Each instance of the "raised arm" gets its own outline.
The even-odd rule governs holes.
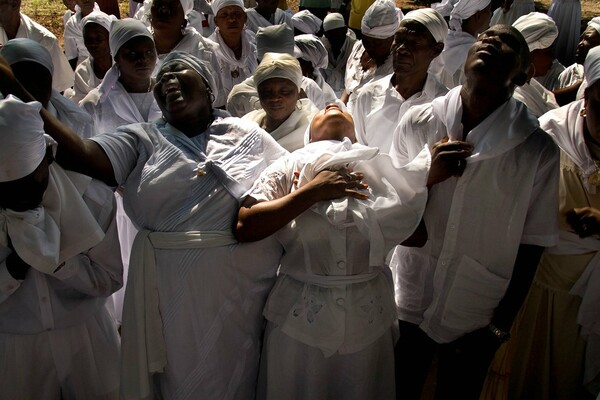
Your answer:
[[[363,175],[359,173],[349,173],[345,170],[335,171],[326,170],[321,172],[311,181],[297,190],[275,200],[260,202],[251,197],[246,198],[239,211],[237,224],[234,230],[234,234],[237,240],[241,242],[257,241],[269,236],[290,222],[317,202],[349,196],[361,199],[368,199],[367,194],[357,191],[368,186],[362,182]]]
[[[107,155],[98,144],[90,140],[84,140],[49,113],[46,109],[42,108],[40,113],[44,121],[44,131],[58,142],[57,161],[65,168],[91,176],[100,180],[111,186],[115,186],[116,182],[112,165]],[[36,100],[24,88],[15,77],[10,67],[4,58],[0,56],[0,91],[5,97],[11,94],[26,102]]]

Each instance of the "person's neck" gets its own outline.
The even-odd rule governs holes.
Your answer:
[[[263,122],[261,127],[267,132],[270,133],[274,131],[282,125],[287,119],[277,120],[272,119],[267,115],[264,116]]]
[[[375,62],[377,66],[378,67],[382,66],[386,61],[390,55],[389,53],[386,55],[382,56],[372,57],[372,58]]]
[[[6,33],[8,40],[10,40],[16,38],[17,33],[20,26],[20,20],[21,20],[19,11],[12,14],[2,26],[4,29]]]
[[[169,125],[170,124],[188,137],[191,138],[199,135],[205,132],[214,119],[212,114],[212,110],[207,110],[209,111],[201,114],[197,114],[194,118],[184,119],[180,121],[169,121]]]
[[[242,54],[242,34],[224,34],[223,31],[219,31],[224,42],[233,52],[236,58],[236,59],[240,59]]]
[[[407,99],[419,92],[423,91],[427,78],[427,70],[423,71],[419,71],[412,74],[396,73],[392,76],[392,84],[397,92],[405,99]]]
[[[166,54],[172,51],[182,39],[183,35],[180,28],[176,30],[171,28],[172,29],[158,30],[155,29],[153,35],[156,49],[158,54]]]
[[[112,58],[109,52],[105,55],[100,57],[93,58],[92,66],[94,73],[97,78],[103,79],[107,71],[111,68],[112,64]]]
[[[153,82],[151,78],[147,77],[148,78],[137,78],[139,79],[125,81],[120,78],[119,81],[123,86],[128,93],[147,93],[151,91],[153,86]]]
[[[461,121],[463,126],[463,141],[466,135],[483,121],[492,113],[510,98],[512,94],[507,88],[499,88],[497,83],[489,81],[482,83],[475,83],[467,81],[462,87],[460,95],[463,109]]]

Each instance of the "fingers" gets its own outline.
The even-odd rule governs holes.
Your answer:
[[[588,207],[583,208],[575,208],[567,213],[567,221],[578,235],[583,238],[600,232],[600,222],[597,217],[598,210]]]

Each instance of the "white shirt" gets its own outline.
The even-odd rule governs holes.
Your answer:
[[[335,57],[332,50],[331,45],[325,35],[321,39],[323,44],[328,52],[328,64],[327,68],[322,70],[325,81],[330,85],[336,94],[337,97],[339,98],[344,90],[345,85],[346,65],[354,45],[357,40],[354,32],[350,29],[347,30],[346,38],[338,56]]]
[[[547,89],[534,79],[531,79],[531,81],[521,86],[516,87],[514,92],[513,97],[525,104],[534,116],[539,117],[549,111],[558,108],[559,106],[552,92]]]
[[[460,31],[449,30],[449,34],[442,53],[431,62],[429,70],[440,82],[450,89],[462,84],[465,80],[464,70],[464,66],[469,48],[475,43],[476,38],[466,32]]]
[[[379,148],[382,153],[389,153],[391,146],[394,132],[403,115],[413,106],[430,102],[435,98],[449,92],[433,75],[429,74],[421,91],[406,99],[395,89],[392,83],[394,73],[383,78],[366,84],[357,99],[353,112],[357,141],[365,145]]]
[[[100,85],[102,80],[95,75],[93,67],[93,61],[91,57],[88,57],[75,68],[75,82],[72,90],[65,91],[65,96],[75,103],[77,104],[93,89]]]
[[[347,61],[345,81],[345,90],[350,94],[347,106],[348,110],[352,113],[352,110],[357,97],[362,87],[369,82],[376,80],[393,73],[393,66],[391,53],[387,58],[383,64],[375,68],[372,68],[366,71],[363,70],[360,61],[365,49],[361,41],[357,41],[354,46],[350,55]]]
[[[75,14],[73,14],[65,24],[64,35],[63,39],[64,43],[65,54],[68,60],[77,58],[77,66],[90,55],[84,43],[83,37],[82,14],[80,9]],[[94,3],[94,11],[100,11],[99,7],[97,3]]]
[[[41,25],[35,22],[25,15],[20,13],[21,21],[16,36],[18,38],[29,38],[43,45],[49,52],[51,56],[53,64],[53,74],[52,87],[59,92],[62,92],[69,88],[73,85],[74,77],[74,73],[55,36],[51,32]],[[0,25],[0,45],[4,45],[8,40],[5,30]]]
[[[292,20],[291,15],[278,8],[272,16],[270,20],[266,19],[261,15],[253,8],[246,8],[247,19],[246,24],[246,28],[256,33],[260,27],[269,27],[267,26],[286,24],[293,30],[294,28]]]
[[[424,218],[429,237],[427,244],[421,249],[398,246],[389,265],[395,274],[396,298],[399,318],[417,324],[437,343],[450,342],[469,332],[488,325],[495,309],[505,293],[510,280],[519,245],[526,244],[548,247],[556,244],[558,238],[556,209],[558,190],[558,152],[550,137],[540,130],[537,122],[522,104],[511,98],[470,132],[465,139],[474,146],[473,155],[467,158],[467,167],[461,177],[448,179],[434,186],[430,191]],[[453,140],[462,137],[460,86],[429,104],[415,107],[404,116],[395,135],[391,156],[401,160],[413,157],[424,144],[432,144],[447,135]]]

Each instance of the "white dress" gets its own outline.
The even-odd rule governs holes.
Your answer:
[[[82,28],[82,15],[81,10],[78,9],[75,14],[73,14],[65,24],[64,35],[63,39],[64,43],[65,54],[68,60],[77,58],[77,66],[84,60],[89,57],[89,52],[84,44]],[[100,11],[98,4],[94,3],[94,11]]]
[[[579,41],[581,30],[581,4],[580,0],[553,0],[551,5],[548,10],[547,14],[555,21],[559,31],[558,37],[554,43],[554,52],[557,59],[564,65],[571,65],[575,60],[575,51]]]
[[[93,69],[93,61],[91,57],[88,57],[75,68],[75,79],[73,88],[65,92],[65,96],[75,103],[77,104],[93,89],[99,86],[102,81],[102,79],[96,76]]]
[[[147,271],[151,264],[131,259],[124,317],[122,328],[123,368],[122,390],[125,399],[141,399],[154,388],[167,399],[235,399],[246,400],[254,397],[261,340],[264,323],[261,313],[275,277],[280,251],[272,240],[243,244],[234,243],[204,247],[201,239],[183,241],[183,248],[152,248],[151,260],[156,262],[156,271]],[[169,235],[177,237],[194,230],[200,236],[218,233],[231,238],[231,228],[237,217],[240,197],[251,185],[266,166],[286,152],[271,137],[252,123],[233,118],[217,119],[203,134],[190,138],[163,121],[128,126],[115,133],[94,137],[110,158],[117,182],[124,187],[123,199],[127,213],[147,239],[141,246],[152,245],[150,241]],[[128,304],[132,302],[134,308],[149,304],[136,304],[143,294],[136,285],[141,274],[156,273],[156,281],[142,288],[158,295],[158,326],[156,331],[149,331],[134,322],[137,315],[128,314]],[[149,349],[141,347],[143,340],[164,333],[157,346],[166,346],[165,358],[149,367],[136,361],[147,351],[155,351],[156,340]],[[155,373],[148,383],[148,371],[164,368],[164,373]],[[146,379],[145,392],[139,388],[139,381]]]
[[[370,199],[365,201],[348,198],[319,202],[274,234],[284,249],[279,275],[263,313],[268,320],[257,399],[308,399],[312,400],[395,399],[393,347],[397,329],[389,271],[384,264],[385,256],[392,246],[408,237],[418,225],[427,197],[425,186],[429,162],[429,153],[426,149],[408,169],[395,168],[387,155],[378,155],[376,149],[345,141],[323,141],[312,143],[275,163],[266,170],[248,194],[260,201],[278,199],[294,190],[294,172],[299,171],[298,187],[309,181],[322,169],[339,167],[350,163],[354,170],[364,172],[370,185]]]

